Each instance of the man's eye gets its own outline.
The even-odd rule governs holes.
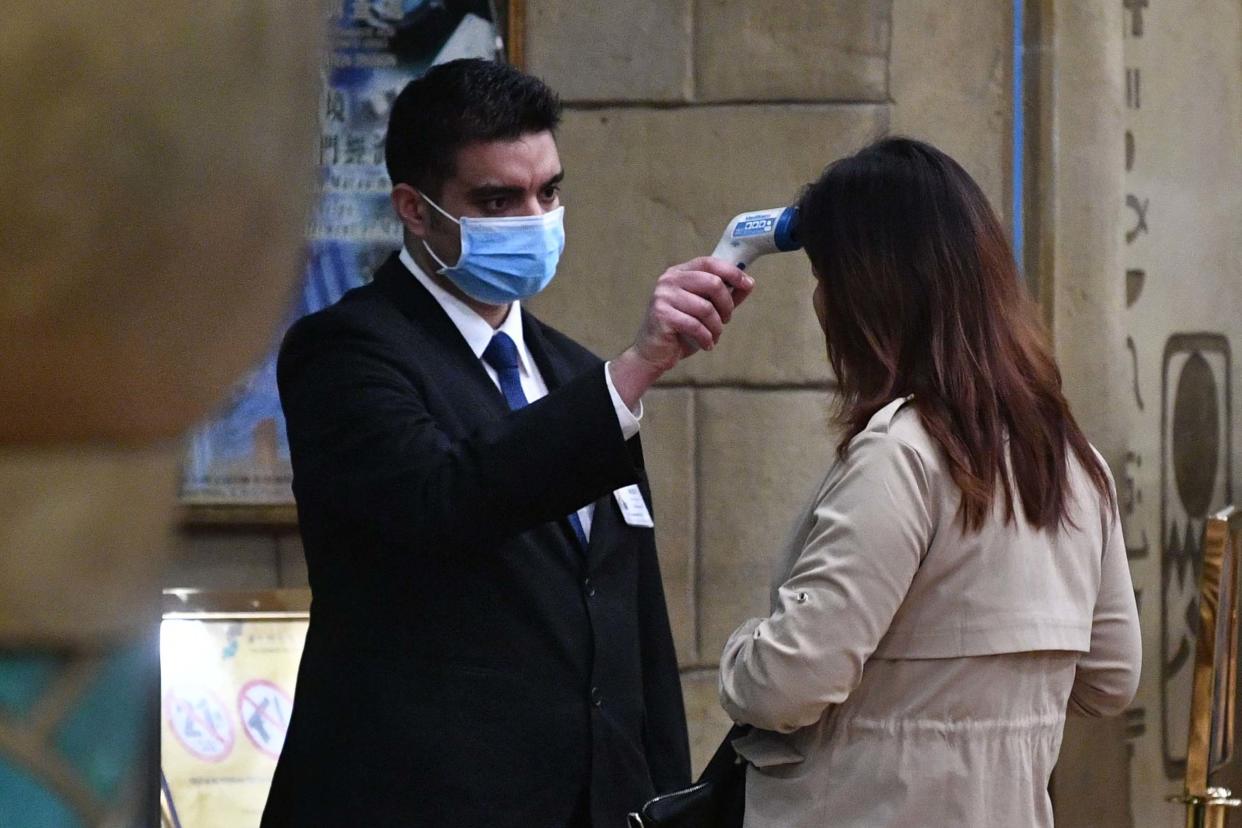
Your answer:
[[[550,201],[555,199],[558,197],[561,188],[555,185],[547,188],[543,191],[542,195],[545,200]]]
[[[483,204],[485,211],[492,213],[498,213],[504,211],[508,206],[509,202],[507,198],[496,198],[488,200]]]

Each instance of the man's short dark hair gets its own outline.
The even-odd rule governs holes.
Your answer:
[[[555,130],[561,118],[561,104],[557,95],[540,80],[503,63],[480,59],[461,59],[434,66],[422,76],[408,83],[397,97],[391,110],[385,145],[385,159],[392,184],[405,183],[438,196],[441,185],[455,173],[456,153],[463,147],[479,141],[512,140],[531,133]]]

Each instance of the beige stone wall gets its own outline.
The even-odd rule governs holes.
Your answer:
[[[889,75],[893,131],[928,140],[956,158],[973,175],[1007,224],[1010,220],[1010,185],[1009,164],[1011,117],[1011,3],[994,0],[895,0],[892,5],[892,37]]]

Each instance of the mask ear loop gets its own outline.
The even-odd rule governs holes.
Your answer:
[[[443,275],[445,271],[450,269],[450,266],[445,263],[434,251],[428,244],[425,239],[420,241],[426,252],[433,258],[440,268],[437,272]]]
[[[428,197],[421,191],[416,191],[422,199],[445,217],[454,223],[460,226],[461,222],[452,216],[435,202]]]
[[[420,190],[418,193],[423,200],[446,218],[461,227],[461,222],[452,216],[435,202],[428,197]],[[425,238],[420,241],[424,248],[440,267],[440,273],[443,274],[443,271],[451,269],[434,251],[429,245]]]

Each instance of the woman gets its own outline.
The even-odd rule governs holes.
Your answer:
[[[832,165],[801,197],[800,231],[816,280],[814,303],[840,389],[839,419],[845,429],[838,458],[799,521],[777,568],[770,617],[745,622],[729,639],[722,657],[720,688],[723,707],[737,721],[756,728],[734,744],[748,762],[747,828],[819,826],[1052,826],[1047,784],[1058,753],[1066,711],[1096,716],[1120,713],[1136,691],[1140,661],[1138,621],[1110,473],[1076,424],[1062,392],[1060,376],[1020,279],[1003,232],[979,187],[957,163],[926,143],[888,138]]]

